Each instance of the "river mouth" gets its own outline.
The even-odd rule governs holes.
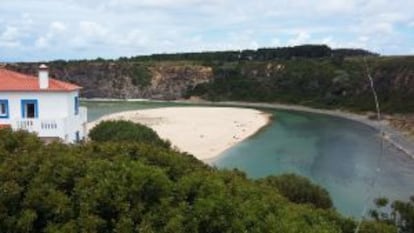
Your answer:
[[[398,199],[407,200],[414,192],[414,160],[397,150],[393,146],[386,145],[382,154],[377,130],[361,123],[337,117],[304,112],[264,109],[274,116],[272,123],[253,136],[226,151],[211,163],[217,167],[222,168],[237,168],[245,172],[250,178],[255,178],[286,173],[295,173],[306,177],[327,189],[338,211],[345,215],[359,218],[365,205],[372,208],[372,199],[383,195],[393,200]],[[94,120],[104,115],[122,111],[173,106],[193,106],[195,105],[161,102],[87,102],[89,121]]]

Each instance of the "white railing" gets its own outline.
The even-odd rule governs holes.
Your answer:
[[[23,130],[34,133],[41,137],[57,137],[61,138],[65,141],[67,140],[72,141],[76,131],[83,131],[81,135],[83,136],[84,134],[87,121],[87,109],[84,107],[80,107],[78,115],[70,117],[63,118],[49,119],[15,119],[11,121],[12,128],[16,130]]]
[[[29,119],[25,119],[23,120],[19,120],[15,121],[16,126],[12,128],[14,128],[23,130],[32,131],[35,127],[35,120]]]
[[[24,130],[37,133],[39,136],[44,137],[61,137],[64,135],[65,127],[65,120],[63,119],[17,119],[12,122],[12,128],[18,130]]]
[[[61,120],[47,120],[29,119],[23,119],[19,120],[16,120],[15,123],[15,128],[18,129],[30,131],[35,131],[39,129],[44,130],[54,130],[58,129],[60,125],[59,124]]]
[[[42,120],[40,121],[41,129],[42,130],[56,130],[58,128],[58,124],[56,120]]]

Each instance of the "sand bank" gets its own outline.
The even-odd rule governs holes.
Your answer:
[[[117,120],[121,119],[141,123],[155,130],[161,138],[171,141],[172,145],[182,151],[192,154],[197,158],[204,161],[210,160],[217,156],[229,148],[247,138],[255,133],[269,122],[270,115],[255,109],[224,107],[168,107],[164,108],[130,111],[117,113],[105,116],[96,121],[92,122],[88,124],[88,129],[90,129],[101,120]]]
[[[235,107],[241,107],[262,108],[286,110],[324,114],[348,119],[362,123],[383,132],[384,140],[397,149],[414,159],[414,141],[411,139],[402,131],[393,127],[387,120],[379,121],[369,119],[367,114],[358,114],[342,110],[332,110],[311,108],[306,106],[285,104],[273,103],[262,103],[240,102],[225,101],[221,102],[212,102],[203,100],[189,100],[167,101],[155,101],[158,102],[168,102],[192,105],[216,106]],[[111,99],[110,101],[147,101],[149,100],[131,99],[127,100],[119,99]],[[108,99],[83,99],[86,101],[108,101]]]
[[[322,114],[344,118],[351,120],[356,121],[369,126],[383,133],[382,138],[392,146],[404,153],[408,156],[414,159],[414,142],[401,131],[391,126],[389,121],[387,120],[378,121],[369,119],[368,114],[358,114],[346,111],[340,110],[332,110],[311,108],[305,106],[284,104],[272,103],[260,103],[238,102],[219,102],[197,101],[174,101],[180,103],[211,104],[225,106],[230,106],[237,107],[239,106],[257,108],[264,108],[286,110],[315,113]]]

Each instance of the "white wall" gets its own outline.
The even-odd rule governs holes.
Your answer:
[[[21,100],[26,99],[38,100],[38,119],[45,120],[49,120],[60,119],[65,121],[65,128],[62,133],[66,136],[56,135],[61,137],[69,142],[73,142],[75,139],[75,132],[79,130],[81,138],[85,136],[83,123],[87,123],[80,117],[81,110],[77,116],[75,114],[75,96],[78,96],[78,91],[71,92],[0,92],[0,99],[8,99],[9,114],[9,118],[0,118],[0,124],[13,124],[13,122],[22,118],[21,107]]]

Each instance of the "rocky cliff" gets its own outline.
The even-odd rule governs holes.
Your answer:
[[[172,63],[164,62],[152,63],[154,64],[132,62],[86,61],[60,62],[49,62],[50,76],[65,81],[77,84],[83,87],[81,94],[85,98],[145,98],[169,100],[182,98],[188,89],[190,89],[200,84],[211,81],[213,77],[213,68],[200,65],[176,62]],[[38,63],[17,63],[6,66],[10,69],[33,75],[37,75],[37,71]]]
[[[211,100],[221,100],[277,102],[298,104],[324,108],[340,108],[361,111],[373,111],[375,106],[367,77],[367,64],[370,73],[372,74],[382,109],[388,113],[401,112],[414,112],[414,57],[371,57],[367,60],[357,57],[340,58],[330,57],[323,58],[279,59],[268,61],[166,61],[140,61],[128,60],[106,61],[57,61],[49,63],[51,76],[66,81],[72,82],[83,86],[82,96],[88,98],[145,98],[169,100],[197,96]],[[8,64],[9,68],[22,72],[36,75],[38,64],[34,63]]]

